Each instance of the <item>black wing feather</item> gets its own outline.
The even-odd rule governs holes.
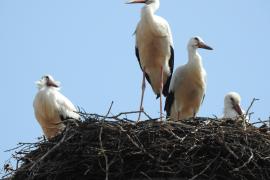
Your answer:
[[[167,117],[168,118],[171,114],[170,115],[171,111],[172,105],[174,101],[174,92],[169,92],[168,96],[166,98],[164,110],[166,111]]]
[[[144,72],[144,70],[143,70],[140,62],[140,58],[139,51],[137,47],[135,47],[135,53],[139,64],[142,71]],[[148,74],[145,72],[145,74],[146,78],[149,83],[150,85],[151,83],[151,82]]]
[[[204,94],[201,102],[201,106],[203,103],[205,98],[205,94]]]
[[[170,46],[171,56],[169,62],[170,71],[171,73],[166,82],[163,89],[163,94],[165,97],[168,96],[169,92],[169,88],[173,72],[174,66],[174,50],[172,46]]]

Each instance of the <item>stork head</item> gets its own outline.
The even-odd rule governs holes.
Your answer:
[[[189,41],[188,45],[188,49],[194,49],[201,48],[209,50],[213,50],[213,48],[207,45],[200,37],[196,36],[197,37],[192,37]]]
[[[154,3],[159,0],[130,0],[126,3],[129,4],[141,3],[150,4]]]
[[[57,81],[55,81],[51,75],[44,75],[40,80],[36,82],[38,89],[40,89],[44,87],[50,87],[59,88],[59,84],[61,84]]]
[[[230,92],[225,96],[224,101],[224,109],[230,110],[234,110],[238,115],[243,115],[243,112],[240,106],[241,100],[241,98],[239,94],[235,92]]]

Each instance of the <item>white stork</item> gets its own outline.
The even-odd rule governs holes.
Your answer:
[[[38,90],[38,92],[35,97],[33,104],[35,114],[36,118],[41,126],[45,135],[49,140],[64,130],[65,126],[62,120],[71,119],[79,120],[80,116],[76,112],[75,106],[71,103],[72,102],[59,92],[59,82],[55,81],[52,76],[48,75],[44,75],[40,80],[36,82]]]
[[[230,92],[225,96],[224,101],[224,113],[223,118],[228,118],[235,119],[240,116],[244,114],[245,112],[241,107],[240,102],[241,104],[241,98],[239,94],[235,92]]]
[[[145,78],[147,79],[158,99],[160,96],[160,117],[162,121],[162,94],[167,97],[170,82],[173,70],[174,61],[174,57],[173,42],[170,27],[167,21],[161,17],[154,14],[160,6],[159,0],[131,0],[127,3],[145,3],[146,5],[142,8],[141,15],[141,19],[137,26],[135,34],[136,34],[136,44],[135,51],[138,61],[143,72],[142,88],[142,92],[140,106],[140,111],[144,110],[143,109],[143,102],[145,87]],[[138,119],[140,119],[141,112]]]
[[[206,84],[206,72],[202,65],[202,61],[201,57],[197,51],[198,48],[202,48],[210,50],[214,50],[210,46],[206,45],[203,40],[199,37],[194,37],[190,39],[187,47],[188,51],[188,59],[189,57],[188,63],[184,65],[177,68],[174,73],[172,79],[169,90],[169,94],[166,99],[165,110],[167,112],[167,116],[174,120],[180,120],[192,117],[195,117],[203,100],[205,92]]]

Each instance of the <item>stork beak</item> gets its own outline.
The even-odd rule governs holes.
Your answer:
[[[57,83],[51,80],[50,79],[47,83],[47,86],[50,86],[58,88],[59,86]]]
[[[233,106],[234,110],[239,114],[237,115],[243,115],[243,113],[241,107],[240,108],[239,104],[234,104]]]
[[[201,48],[209,50],[213,50],[213,48],[202,42],[199,42],[198,44],[198,48]]]
[[[130,1],[126,2],[126,4],[130,4],[141,3],[145,3],[147,1],[145,0],[128,0]]]

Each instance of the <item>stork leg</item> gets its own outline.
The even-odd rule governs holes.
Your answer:
[[[178,110],[177,115],[177,121],[181,120],[180,119],[180,112]]]
[[[193,114],[193,119],[197,118],[196,117],[196,111],[194,109]]]
[[[160,93],[159,91],[160,95],[160,119],[162,122],[162,116],[163,112],[162,105],[162,99],[163,85],[163,74],[164,76],[163,70],[163,66],[161,66],[161,71],[160,86]]]
[[[143,104],[144,94],[146,85],[145,84],[145,71],[143,71],[142,87],[141,100],[140,101],[139,116],[137,122],[140,120],[141,116],[141,112],[144,111]]]

